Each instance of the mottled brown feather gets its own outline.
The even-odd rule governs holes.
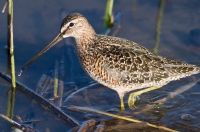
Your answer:
[[[95,80],[100,83],[112,89],[116,90],[121,98],[123,98],[124,94],[129,91],[152,86],[164,85],[171,81],[179,79],[190,75],[195,74],[200,72],[200,68],[194,65],[193,65],[159,56],[151,52],[142,46],[138,44],[128,40],[121,38],[102,35],[96,34],[92,27],[85,18],[81,15],[76,13],[68,16],[63,20],[61,27],[64,27],[64,25],[72,20],[77,19],[77,24],[79,19],[82,23],[81,27],[73,30],[78,30],[75,35],[72,33],[76,41],[77,51],[81,63],[86,72]]]

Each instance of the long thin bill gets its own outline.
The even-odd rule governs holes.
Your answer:
[[[19,72],[18,76],[22,76],[21,75],[23,71],[24,70],[30,65],[43,54],[47,51],[57,43],[63,39],[62,34],[60,33],[55,37],[56,38],[52,41],[45,47],[37,54],[24,65],[20,71],[20,74]]]

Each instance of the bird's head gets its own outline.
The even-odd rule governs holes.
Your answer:
[[[93,29],[88,22],[86,18],[79,13],[73,13],[69,15],[64,18],[61,25],[60,33],[60,35],[61,33],[63,38],[70,37],[75,37],[73,38],[77,39],[88,34],[89,35],[90,33],[94,33],[94,30]]]
[[[19,77],[24,69],[25,69],[38,58],[52,47],[64,38],[70,37],[74,37],[79,43],[81,40],[80,38],[88,39],[95,34],[95,32],[88,22],[86,18],[79,13],[72,13],[64,18],[61,25],[60,33],[45,47],[37,54],[23,66],[19,74],[18,73]]]

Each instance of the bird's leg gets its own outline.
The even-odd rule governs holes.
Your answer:
[[[124,93],[120,93],[118,92],[120,100],[120,112],[123,112],[125,110],[123,98],[124,97]]]
[[[136,100],[136,98],[137,96],[150,91],[163,87],[161,86],[152,86],[154,87],[150,87],[136,92],[131,93],[129,96],[128,100],[128,104],[130,109],[136,108],[135,104],[134,104]]]
[[[123,98],[120,98],[120,111],[123,112],[125,110]]]

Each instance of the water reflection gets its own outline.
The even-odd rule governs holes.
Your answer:
[[[36,62],[34,66],[27,71],[22,78],[17,78],[22,82],[35,90],[35,82],[41,80],[37,78],[47,76],[44,83],[39,81],[37,91],[39,93],[64,111],[72,116],[80,122],[93,118],[97,120],[107,120],[107,126],[117,124],[119,120],[113,119],[100,115],[88,113],[80,113],[68,110],[67,107],[71,105],[75,105],[95,108],[101,110],[114,111],[117,115],[119,104],[119,99],[117,93],[99,84],[92,84],[95,82],[85,74],[79,63],[72,43],[59,48],[58,53],[52,52],[44,56],[45,60]],[[15,2],[15,21],[16,63],[17,70],[36,52],[47,43],[59,29],[60,21],[58,15],[61,9],[65,9],[69,12],[80,12],[87,16],[89,20],[98,32],[102,31],[103,23],[101,18],[103,15],[105,2],[89,1],[79,1],[75,2],[71,1],[51,1],[47,4],[41,1],[23,2],[28,6],[21,6],[20,0]],[[124,116],[134,116],[134,118],[150,121],[172,127],[177,130],[184,131],[200,131],[194,127],[200,127],[199,120],[199,110],[199,84],[195,84],[192,88],[160,105],[155,103],[159,99],[165,97],[175,89],[181,87],[183,82],[189,83],[194,81],[200,76],[196,75],[186,79],[177,81],[168,85],[157,91],[153,91],[143,95],[136,102],[137,108],[133,110],[128,109],[126,101],[126,109]],[[192,1],[186,0],[184,1],[167,1],[162,23],[162,34],[158,53],[167,57],[187,61],[196,60],[192,63],[199,63],[199,57],[199,0]],[[123,17],[120,31],[118,36],[130,39],[150,49],[154,42],[154,36],[155,18],[158,8],[159,1],[149,1],[142,0],[138,1],[134,1],[136,8],[133,9],[133,1],[122,2],[117,0],[114,6],[114,11],[122,11]],[[52,131],[68,131],[71,127],[66,123],[58,120],[44,109],[37,105],[33,111],[28,106],[33,103],[25,97],[18,93],[16,99],[17,100],[15,109],[17,114],[21,115],[24,120],[30,111],[35,113],[35,119],[41,118],[45,120],[44,122],[37,124],[37,130],[43,130],[48,127]],[[5,25],[6,18],[2,15],[1,20],[2,24],[1,37],[2,47],[4,47],[6,38]],[[6,91],[2,88],[1,97],[1,113],[5,113],[6,109]],[[5,51],[1,49],[0,58],[1,62],[0,66],[2,71],[4,71],[6,62]],[[54,95],[54,87],[55,67],[57,67],[58,79],[58,90],[56,95]],[[7,131],[9,124],[0,119],[2,123],[0,129]],[[6,88],[10,85],[1,79],[1,87]],[[148,106],[153,106],[151,110],[148,109],[144,110]],[[136,17],[134,19],[132,12],[133,10]],[[59,96],[63,89],[63,96]],[[129,94],[127,93],[125,99],[126,100]],[[133,22],[137,20],[137,25]],[[0,2],[2,6],[4,1]],[[177,87],[173,87],[176,83]],[[84,3],[90,3],[89,5]],[[52,59],[53,57],[58,59]],[[151,131],[149,129],[145,131]],[[55,96],[61,97],[56,98]]]

